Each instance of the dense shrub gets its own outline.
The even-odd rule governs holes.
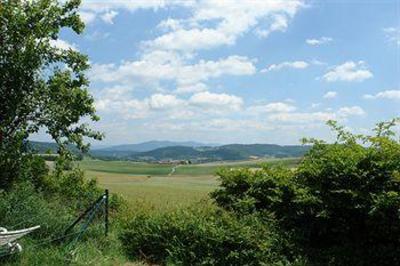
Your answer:
[[[97,186],[95,181],[86,181],[82,171],[75,169],[71,171],[61,171],[55,170],[50,172],[43,159],[36,156],[32,156],[25,160],[20,176],[16,178],[17,182],[10,188],[6,191],[0,191],[0,225],[12,229],[14,229],[36,225],[41,225],[41,229],[35,234],[40,238],[47,237],[53,235],[59,235],[74,220],[77,215],[89,206],[96,199],[101,195],[101,191]]]
[[[141,258],[153,263],[180,265],[271,265],[275,262],[283,259],[278,259],[275,248],[278,241],[267,226],[254,216],[250,216],[239,218],[220,209],[212,207],[201,207],[197,206],[186,210],[182,210],[161,214],[155,214],[143,213],[130,219],[121,235],[121,240],[128,254],[133,258]]]
[[[313,147],[295,170],[275,169],[266,168],[258,171],[242,170],[220,171],[221,188],[212,194],[218,205],[240,214],[247,213],[261,213],[266,217],[273,217],[278,222],[281,234],[286,235],[309,257],[312,264],[352,265],[400,265],[400,142],[391,130],[396,121],[380,123],[375,130],[376,136],[354,136],[332,122],[329,124],[337,131],[337,141],[333,144],[312,140]]]
[[[28,181],[23,183],[19,183],[15,188],[8,192],[0,192],[0,225],[9,229],[18,229],[31,226],[40,225],[41,229],[37,231],[34,235],[40,239],[49,237],[55,234],[60,234],[65,227],[70,223],[73,218],[73,211],[69,208],[65,208],[63,202],[59,199],[53,198],[51,202],[42,193],[38,193]]]
[[[25,251],[19,255],[0,257],[0,265],[68,265],[72,264],[87,265],[120,265],[119,261],[125,261],[119,242],[112,232],[113,225],[110,229],[110,236],[105,239],[104,234],[103,216],[97,217],[79,241],[72,241],[77,235],[72,235],[62,241],[50,241],[63,236],[65,230],[77,217],[81,213],[91,205],[93,201],[99,197],[102,192],[94,181],[86,180],[81,170],[75,169],[67,171],[63,170],[62,162],[50,172],[42,158],[32,156],[29,164],[24,164],[21,176],[17,176],[13,186],[6,190],[0,190],[0,226],[10,229],[19,229],[40,224],[41,228],[20,241]],[[113,211],[123,203],[120,198],[112,196],[110,203],[111,211],[110,215],[114,215]],[[80,230],[82,225],[78,224],[70,233],[76,233]],[[103,215],[100,211],[97,215]]]
[[[274,217],[291,216],[293,201],[296,193],[300,193],[296,189],[296,185],[294,182],[294,173],[290,169],[278,167],[272,167],[264,166],[262,170],[240,169],[223,169],[218,172],[221,180],[220,188],[211,194],[219,205],[229,210],[242,214],[265,211],[274,216]]]
[[[73,206],[79,209],[87,207],[101,195],[103,191],[97,186],[97,181],[93,179],[88,180],[86,179],[83,171],[78,168],[74,168],[68,171],[56,170],[49,175],[48,181],[47,191],[54,194],[58,195],[62,195],[62,197],[65,201],[67,205]]]
[[[16,175],[18,182],[30,182],[37,190],[46,189],[47,181],[50,171],[49,167],[46,165],[46,161],[41,157],[29,154],[24,154],[25,158],[24,163],[21,167],[19,174],[20,175]]]

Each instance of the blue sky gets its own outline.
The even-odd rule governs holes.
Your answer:
[[[400,116],[400,1],[304,1],[256,0],[236,1],[231,0],[195,1],[161,1],[142,0],[108,1],[88,0],[83,3],[80,13],[87,26],[83,35],[76,35],[68,31],[62,32],[61,37],[54,45],[75,49],[89,55],[92,68],[87,74],[91,81],[90,90],[96,100],[96,107],[102,120],[92,126],[106,134],[105,144],[133,143],[155,139],[163,139],[183,141],[189,140],[223,143],[263,143],[296,144],[303,137],[316,137],[330,140],[331,136],[325,125],[326,120],[335,119],[356,133],[367,133],[376,122]]]

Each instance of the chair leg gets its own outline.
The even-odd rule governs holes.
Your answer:
[[[21,252],[22,250],[22,246],[18,243],[8,243],[8,249],[10,254],[17,253]]]

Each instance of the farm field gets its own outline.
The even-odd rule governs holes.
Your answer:
[[[275,165],[279,164],[288,167],[295,167],[299,159],[297,158],[288,158],[286,159],[270,159],[246,161],[228,162],[218,162],[188,165],[177,165],[143,163],[127,161],[117,161],[83,160],[78,163],[81,168],[85,170],[87,178],[96,178],[101,186],[109,189],[112,193],[116,193],[121,195],[130,202],[138,204],[144,203],[152,206],[158,209],[166,209],[189,204],[208,199],[208,193],[214,190],[218,185],[218,179],[216,175],[217,170],[223,167],[232,168],[242,167],[259,168],[263,163],[267,163]]]

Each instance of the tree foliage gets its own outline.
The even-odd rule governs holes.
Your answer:
[[[22,142],[32,134],[44,129],[60,146],[62,152],[68,143],[76,144],[81,150],[86,150],[89,146],[84,144],[84,137],[99,139],[102,135],[90,129],[86,123],[82,123],[82,117],[96,122],[99,118],[95,115],[94,100],[88,91],[88,80],[85,75],[85,71],[89,68],[88,57],[71,47],[60,47],[59,33],[63,30],[71,30],[79,34],[85,28],[77,12],[80,0],[59,1],[55,0],[34,0],[30,1],[16,0],[0,0],[0,8],[0,124],[0,175],[15,175],[23,148]],[[0,188],[9,185],[12,178],[8,176],[0,176]]]
[[[323,265],[397,265],[400,261],[400,141],[392,129],[399,120],[394,120],[377,124],[374,136],[353,135],[331,120],[329,124],[337,134],[337,140],[332,144],[317,140],[305,140],[314,145],[295,170],[265,168],[258,171],[245,170],[221,171],[220,175],[222,183],[220,189],[213,193],[213,197],[220,206],[237,213],[260,213],[265,218],[271,218],[278,222],[281,232],[291,238],[294,243],[309,256],[311,262]]]

